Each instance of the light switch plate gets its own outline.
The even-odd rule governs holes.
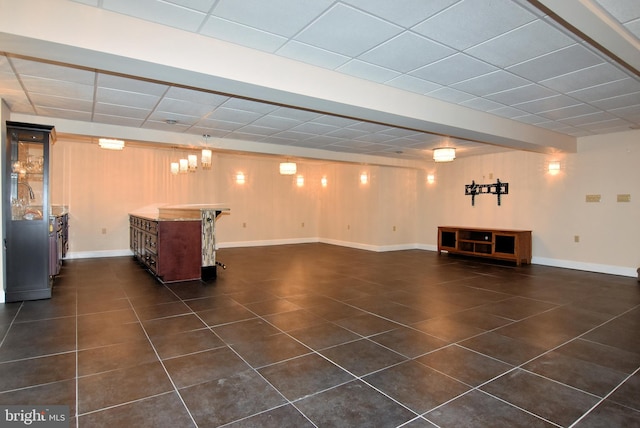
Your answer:
[[[629,194],[618,194],[617,197],[617,202],[631,202],[631,195]]]
[[[601,200],[601,195],[597,194],[592,194],[590,195],[586,195],[586,202],[600,202]]]

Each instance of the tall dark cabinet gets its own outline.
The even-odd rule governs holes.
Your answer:
[[[50,148],[55,140],[55,130],[53,126],[32,124],[6,121],[6,153],[4,165],[3,211],[5,239],[4,244],[6,267],[6,281],[5,298],[6,302],[51,298],[50,258],[50,217],[51,211],[49,171]]]

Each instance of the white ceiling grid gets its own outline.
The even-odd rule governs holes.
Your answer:
[[[619,131],[640,126],[640,83],[638,76],[621,67],[567,31],[524,0],[275,0],[76,0],[87,5],[219,39],[519,121],[575,136]],[[413,159],[428,157],[424,152],[443,144],[443,139],[428,134],[243,99],[141,80],[10,56],[0,55],[0,93],[14,112],[70,119],[251,141]],[[637,38],[640,31],[640,3],[636,0],[596,0],[609,14]],[[490,152],[501,148],[453,138],[452,143],[470,154]]]

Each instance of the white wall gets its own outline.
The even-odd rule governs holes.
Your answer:
[[[182,152],[137,146],[118,152],[105,151],[92,144],[60,140],[53,148],[53,202],[68,204],[71,214],[70,255],[76,257],[124,254],[128,248],[128,212],[158,203],[222,203],[231,207],[231,214],[222,218],[218,224],[218,242],[221,247],[319,241],[379,251],[407,248],[436,249],[436,226],[447,225],[532,229],[534,263],[553,265],[633,276],[640,263],[640,217],[638,185],[640,181],[640,130],[579,139],[579,153],[558,156],[516,151],[458,159],[448,164],[425,163],[425,170],[332,162],[298,161],[298,172],[305,176],[305,186],[296,187],[295,178],[278,175],[278,164],[282,159],[257,155],[214,153],[213,169],[183,176],[170,176],[168,164]],[[510,186],[499,207],[494,195],[479,195],[473,208],[469,196],[464,196],[464,186],[474,180],[478,183],[493,183],[498,178]],[[557,176],[548,175],[546,167],[549,160],[561,160],[562,170]],[[585,194],[602,194],[602,202],[595,204],[585,202]],[[631,203],[616,203],[616,194],[631,194]],[[243,186],[234,182],[236,172],[244,172],[247,181]],[[426,173],[435,170],[437,180],[432,184],[426,183]],[[369,176],[369,184],[361,185],[358,177],[365,171]],[[328,185],[325,189],[319,184],[322,176],[327,176]],[[580,243],[574,243],[574,235],[580,236]]]

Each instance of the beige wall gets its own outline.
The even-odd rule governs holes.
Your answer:
[[[534,238],[533,247],[535,263],[622,274],[632,276],[640,263],[640,217],[638,185],[640,181],[640,131],[622,133],[579,139],[579,153],[557,156],[515,151],[460,159],[448,164],[425,163],[425,170],[317,161],[298,161],[299,173],[305,176],[305,187],[296,187],[294,177],[279,176],[277,157],[214,152],[213,169],[183,176],[171,176],[168,171],[169,162],[185,152],[131,146],[120,152],[105,151],[92,144],[59,140],[53,150],[53,201],[69,205],[71,213],[70,256],[80,257],[124,254],[128,248],[128,212],[153,204],[196,203],[223,203],[231,208],[231,213],[218,222],[218,240],[220,247],[320,241],[374,250],[412,248],[435,249],[437,225],[452,225],[532,229]],[[470,197],[464,195],[464,185],[474,180],[479,183],[494,183],[497,177],[511,187],[498,208],[494,195],[479,195],[473,208]],[[561,160],[562,170],[556,177],[546,172],[548,160]],[[585,202],[585,194],[602,194],[602,202],[593,205]],[[631,193],[631,203],[615,203],[618,193]],[[235,184],[234,177],[239,170],[245,174],[247,182],[243,185]],[[428,185],[425,174],[435,170],[436,182]],[[369,175],[369,184],[361,185],[358,178],[363,171]],[[326,189],[319,184],[323,175],[329,180]],[[580,235],[580,243],[574,243],[574,235]]]
[[[640,130],[599,136],[580,138],[578,153],[565,155],[547,155],[524,152],[507,152],[498,154],[458,159],[452,163],[437,165],[436,184],[421,193],[419,204],[422,213],[420,229],[429,233],[421,242],[435,244],[435,228],[439,225],[453,225],[531,229],[533,233],[533,256],[536,263],[615,273],[633,276],[640,260]],[[464,186],[474,180],[478,183],[494,183],[496,178],[509,183],[509,195],[502,196],[502,204],[499,208],[494,195],[481,195],[476,197],[476,204],[472,208],[470,196],[464,196]],[[557,176],[547,174],[547,165],[549,160],[560,160],[562,169]],[[601,194],[601,203],[586,203],[586,194]],[[617,194],[631,194],[631,203],[616,203]],[[578,234],[580,243],[573,242]]]

